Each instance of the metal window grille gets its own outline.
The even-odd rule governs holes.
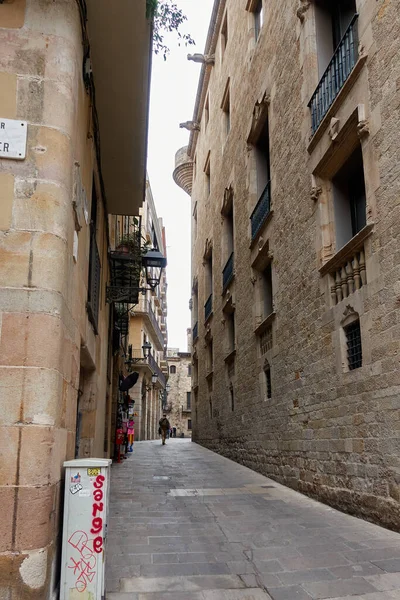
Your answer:
[[[101,268],[100,257],[96,242],[95,231],[93,231],[91,235],[90,252],[89,269],[88,292],[87,309],[88,315],[96,334],[98,333],[98,319],[100,295],[100,274]]]
[[[254,210],[250,218],[251,220],[251,230],[252,240],[254,240],[261,228],[269,214],[271,209],[271,196],[270,181],[268,181]]]
[[[362,350],[361,335],[360,324],[359,320],[358,320],[345,327],[345,331],[347,344],[347,354],[348,364],[349,370],[353,370],[362,366]]]
[[[273,340],[272,339],[272,327],[268,327],[263,333],[260,337],[260,347],[261,355],[264,355],[268,350],[272,349]]]

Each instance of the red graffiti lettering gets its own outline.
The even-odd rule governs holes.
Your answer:
[[[97,512],[102,512],[103,510],[103,503],[101,502],[99,503],[97,503],[93,504],[92,516],[95,517],[96,517]]]
[[[101,553],[103,549],[103,538],[100,536],[99,536],[95,538],[93,542],[93,546],[94,552],[99,553]]]
[[[92,582],[96,574],[95,568],[97,559],[89,545],[90,541],[86,533],[82,531],[76,531],[71,536],[68,541],[77,553],[77,560],[71,556],[68,568],[72,569],[77,578],[75,582],[75,588],[79,593],[83,593],[87,589],[87,584]]]
[[[93,494],[94,500],[97,502],[101,501],[103,498],[103,494],[102,490],[95,490]]]

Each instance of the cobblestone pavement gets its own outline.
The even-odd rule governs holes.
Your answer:
[[[400,600],[400,535],[341,513],[301,495],[187,440],[171,440],[163,447],[159,441],[135,443],[133,455],[122,464],[113,466],[106,577],[107,600],[305,600],[316,599],[355,600]]]

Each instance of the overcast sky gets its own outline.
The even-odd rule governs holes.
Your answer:
[[[189,304],[191,291],[190,272],[190,197],[174,183],[172,176],[175,153],[179,148],[188,144],[189,131],[179,128],[179,123],[192,119],[201,65],[187,61],[187,53],[203,52],[205,44],[212,7],[214,0],[174,0],[189,18],[183,27],[194,39],[197,45],[188,47],[178,46],[175,36],[171,34],[165,39],[171,50],[166,62],[159,56],[153,56],[152,83],[150,113],[148,158],[148,172],[158,215],[163,218],[166,231],[168,265],[167,269],[168,287],[168,347],[179,347],[182,352],[187,349],[186,329],[191,326]]]

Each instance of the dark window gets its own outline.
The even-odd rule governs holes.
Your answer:
[[[190,419],[188,419],[188,423],[187,428],[189,431],[192,430],[192,420]]]
[[[95,333],[97,334],[100,297],[100,285],[101,281],[100,276],[101,270],[100,257],[97,245],[96,237],[97,217],[97,198],[95,184],[93,179],[92,192],[91,217],[90,228],[90,240],[88,286],[87,309],[89,319],[93,326]]]
[[[205,169],[205,186],[207,198],[210,194],[211,189],[210,170],[210,160],[208,159]]]
[[[344,164],[332,180],[333,186],[336,233],[336,251],[341,248],[362,229],[366,226],[366,195],[362,151],[360,146],[357,149]]]
[[[221,29],[221,57],[223,56],[228,40],[228,21],[227,14],[226,12],[224,19]]]
[[[189,363],[188,368],[188,377],[191,377],[192,369],[191,365]]]
[[[205,124],[205,128],[207,127],[209,120],[209,98],[208,95],[205,103],[204,112]]]
[[[361,335],[360,324],[359,319],[344,328],[345,333],[346,337],[347,347],[347,352],[348,366],[349,370],[353,370],[362,366],[362,352]]]
[[[235,313],[233,312],[231,313],[225,314],[226,323],[227,327],[227,347],[228,353],[234,352],[235,348]]]
[[[273,301],[272,278],[272,270],[271,263],[269,263],[262,273],[262,295],[263,317],[265,318],[269,316],[273,311]]]
[[[318,62],[320,77],[323,74],[334,53],[345,34],[356,12],[356,4],[355,0],[318,0],[316,3],[316,13],[315,11],[318,58]]]
[[[170,368],[170,374],[175,374],[176,372],[176,367],[175,365],[171,365]]]
[[[260,198],[270,180],[270,155],[269,132],[268,116],[267,116],[259,137],[255,145],[256,152],[257,174],[257,181],[258,197]]]
[[[254,16],[255,32],[255,39],[258,40],[262,28],[263,22],[263,4],[262,0],[258,0],[255,5],[254,8],[253,12]]]
[[[223,98],[221,107],[223,111],[224,115],[224,132],[226,136],[229,134],[231,124],[230,115],[230,84],[228,79],[228,81]]]
[[[191,410],[191,392],[187,392],[186,395],[187,409],[190,410]]]
[[[210,417],[212,420],[213,416],[213,405],[211,397],[209,399],[209,403]]]
[[[264,369],[265,379],[266,385],[267,397],[269,400],[272,396],[271,377],[271,371],[269,366],[267,366]]]
[[[234,393],[233,386],[231,386],[230,389],[230,394],[231,406],[231,410],[234,411],[235,409],[235,404]]]

